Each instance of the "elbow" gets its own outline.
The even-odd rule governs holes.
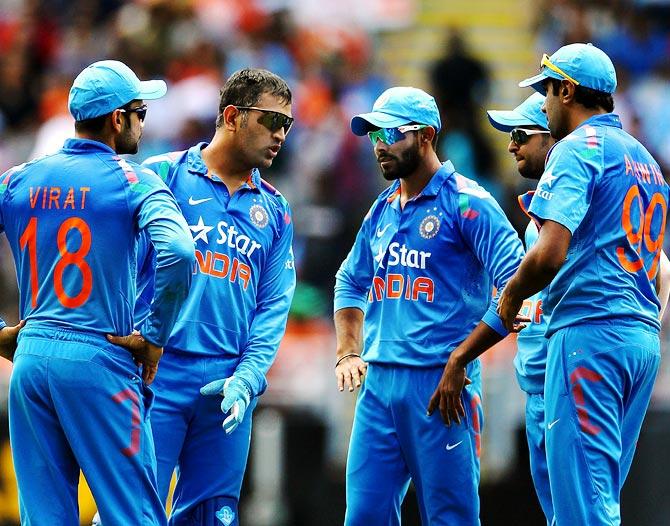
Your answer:
[[[179,265],[185,268],[191,269],[196,262],[194,246],[191,236],[181,236],[179,237],[175,237],[169,244],[168,250],[173,256],[175,260],[179,262]]]

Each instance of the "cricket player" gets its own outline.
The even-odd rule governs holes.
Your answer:
[[[549,525],[554,518],[547,464],[545,442],[544,387],[547,355],[545,335],[548,319],[543,307],[543,290],[523,301],[521,313],[529,319],[527,327],[519,332],[517,340],[518,350],[514,360],[517,379],[520,387],[526,394],[525,423],[532,479],[540,504]],[[491,125],[498,130],[510,133],[509,151],[515,158],[519,174],[525,178],[539,180],[544,170],[544,164],[548,151],[555,141],[550,135],[546,116],[541,109],[545,99],[540,93],[534,93],[511,111],[489,110],[487,114]],[[539,231],[537,224],[531,219],[525,231],[525,244],[527,251],[536,243]],[[525,213],[534,193],[531,191],[519,197],[519,202]]]
[[[519,265],[523,252],[520,240],[495,200],[477,183],[457,173],[449,160],[441,164],[434,149],[441,124],[434,97],[414,87],[393,87],[381,94],[371,112],[355,116],[351,123],[353,134],[370,137],[383,177],[392,183],[377,199],[366,216],[351,251],[337,273],[335,291],[335,325],[337,337],[336,377],[339,389],[360,387],[348,456],[346,526],[400,525],[400,507],[411,478],[416,488],[422,523],[434,525],[479,525],[479,453],[482,425],[480,364],[477,360],[468,365],[458,425],[447,427],[432,411],[442,403],[435,392],[449,355],[474,328],[474,345],[490,345],[507,334],[496,314],[496,301],[492,301],[492,284],[501,289]]]
[[[155,456],[148,414],[154,395],[147,386],[153,379],[161,353],[189,288],[194,252],[188,228],[168,188],[153,171],[124,160],[119,154],[136,152],[147,110],[142,100],[159,98],[167,92],[164,81],[140,81],[124,63],[101,60],[84,69],[74,81],[69,96],[69,110],[75,120],[75,138],[68,139],[59,152],[13,168],[0,177],[0,229],[5,230],[15,262],[20,292],[20,315],[25,324],[19,335],[9,390],[9,422],[13,461],[18,484],[21,521],[22,525],[79,525],[77,488],[81,468],[107,525],[166,525],[165,511],[157,493]],[[109,342],[106,335],[128,335],[133,329],[133,307],[136,294],[136,245],[139,232],[147,234],[156,250],[155,288],[148,315],[139,328],[134,354]]]
[[[545,312],[550,312],[547,373],[545,384],[546,448],[555,519],[558,526],[620,524],[620,492],[629,470],[642,423],[647,409],[660,361],[658,275],[667,216],[668,188],[657,162],[639,142],[622,130],[618,116],[612,112],[616,78],[614,66],[608,56],[595,46],[579,43],[562,47],[551,56],[543,55],[540,74],[520,82],[520,86],[530,86],[547,96],[544,106],[551,134],[558,141],[551,151],[528,212],[541,224],[539,238],[502,294],[498,311],[509,328],[524,299],[549,285],[545,298]]]
[[[148,158],[143,165],[156,171],[172,189],[192,233],[197,263],[194,270],[193,285],[167,343],[154,388],[156,396],[152,422],[158,465],[158,483],[161,499],[166,501],[173,472],[177,467],[177,484],[173,494],[171,526],[230,526],[239,524],[238,503],[251,439],[251,415],[259,397],[267,387],[266,374],[273,361],[285,329],[296,281],[292,248],[293,227],[290,208],[283,196],[260,176],[259,168],[269,168],[280,150],[292,125],[290,89],[281,77],[263,69],[244,69],[233,74],[222,87],[215,134],[211,142],[195,144],[191,149]],[[153,252],[146,242],[139,279],[143,291],[138,302],[137,315],[141,319],[153,287]]]

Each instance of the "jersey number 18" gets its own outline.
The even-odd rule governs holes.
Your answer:
[[[54,268],[54,291],[59,301],[64,307],[73,309],[79,307],[85,303],[89,297],[92,289],[92,270],[84,258],[89,252],[91,245],[91,231],[87,223],[82,218],[72,217],[63,221],[58,230],[56,238],[57,245],[60,256]],[[20,238],[20,246],[22,250],[28,249],[30,272],[31,304],[32,308],[36,308],[39,285],[37,270],[37,234],[38,222],[37,217],[32,217]],[[82,277],[82,287],[77,295],[71,296],[65,291],[63,283],[63,275],[66,268],[71,265],[76,266]],[[78,231],[81,237],[81,243],[78,249],[72,252],[68,250],[66,241],[68,233],[73,229]]]

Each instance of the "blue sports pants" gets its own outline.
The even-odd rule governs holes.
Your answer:
[[[420,368],[370,364],[357,401],[347,463],[346,484],[347,508],[345,526],[388,526],[400,524],[400,508],[411,478],[416,488],[422,524],[426,526],[448,525],[471,526],[479,525],[479,452],[482,422],[480,363],[476,361],[468,366],[467,376],[474,382],[464,389],[463,398],[466,416],[460,425],[445,426],[438,411],[429,417],[426,413],[427,405],[441,377],[443,368]]]
[[[237,507],[249,452],[253,410],[257,401],[253,399],[242,423],[228,436],[221,427],[225,416],[221,410],[222,396],[201,396],[199,389],[211,381],[225,378],[233,374],[239,357],[204,357],[175,352],[167,348],[152,387],[156,394],[152,417],[152,424],[157,457],[159,493],[163,502],[167,499],[171,477],[176,466],[177,484],[174,490],[170,526],[221,524],[215,513],[226,517],[225,526],[239,525]],[[221,504],[220,509],[204,504],[213,499]]]
[[[156,469],[153,440],[148,417],[153,394],[143,383],[129,351],[108,343],[103,336],[62,329],[47,329],[28,326],[21,332],[10,383],[9,402],[10,437],[14,464],[18,484],[21,521],[23,526],[64,525],[79,525],[77,490],[81,468],[90,487],[105,526],[126,526],[130,525],[163,526],[167,523],[164,509],[157,492]]]
[[[544,395],[527,393],[525,414],[526,426],[526,434],[529,450],[530,469],[534,487],[544,514],[547,519],[547,524],[551,524],[554,516],[551,493],[547,462],[545,435],[545,408]]]
[[[551,335],[549,342],[547,372],[545,383],[546,443],[549,474],[557,526],[611,526],[620,524],[620,493],[629,470],[660,362],[660,346],[658,332],[641,324],[633,328],[618,319],[605,322],[584,324],[562,329]]]

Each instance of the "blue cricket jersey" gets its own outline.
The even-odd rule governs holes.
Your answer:
[[[260,177],[260,173],[254,169],[248,181],[231,196],[225,184],[215,175],[209,174],[200,151],[208,144],[200,143],[185,151],[170,153],[147,159],[143,165],[153,169],[162,177],[173,192],[192,233],[196,256],[193,284],[167,344],[167,349],[199,356],[223,356],[240,357],[236,372],[243,372],[255,396],[261,394],[267,385],[265,376],[273,361],[284,333],[296,281],[292,248],[293,225],[290,207],[281,194]],[[145,240],[144,245],[148,251],[139,278],[141,292],[136,311],[139,318],[146,310],[146,300],[152,288],[151,251]]]
[[[572,236],[565,263],[547,289],[544,309],[551,314],[548,335],[563,327],[605,319],[616,319],[621,323],[633,324],[644,323],[660,331],[659,313],[660,305],[655,288],[666,223],[668,188],[657,162],[640,143],[622,129],[619,117],[613,113],[591,117],[551,149],[546,167],[530,206],[530,213],[540,221],[552,220],[568,228]]]
[[[517,342],[517,351],[514,360],[517,379],[520,387],[524,392],[532,394],[540,394],[544,392],[544,386],[547,356],[547,341],[545,335],[549,317],[544,311],[543,303],[544,291],[540,291],[524,301],[520,314],[529,317],[530,321],[524,329],[518,333]],[[530,221],[525,231],[524,238],[526,250],[530,250],[537,241],[538,237],[538,226],[534,221]],[[519,197],[519,202],[523,211],[527,213],[534,192],[529,192]]]
[[[447,161],[435,174],[420,194],[400,208],[400,182],[396,181],[377,198],[364,220],[353,247],[337,273],[335,289],[335,310],[350,307],[359,308],[365,312],[363,360],[371,362],[427,367],[445,365],[450,353],[482,320],[502,335],[506,332],[496,312],[497,298],[492,301],[492,284],[501,290],[520,264],[524,252],[519,238],[494,198],[475,182],[455,172],[452,163]]]
[[[140,329],[147,340],[161,347],[165,343],[187,292],[191,279],[190,271],[194,256],[188,228],[169,190],[156,174],[118,156],[109,146],[96,141],[69,138],[57,153],[14,167],[0,177],[0,228],[6,232],[15,262],[20,293],[19,315],[32,327],[61,327],[101,334],[129,335],[133,328],[133,308],[136,295],[136,240],[139,231],[146,231],[157,248],[157,260],[155,298],[145,322]]]

